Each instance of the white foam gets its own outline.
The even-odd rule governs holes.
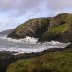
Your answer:
[[[71,43],[61,43],[57,41],[45,42],[41,44],[42,43],[37,43],[38,39],[31,37],[25,37],[27,38],[16,40],[18,39],[13,39],[4,37],[0,37],[1,38],[4,40],[8,40],[6,41],[9,42],[11,44],[15,43],[13,44],[17,43],[21,43],[24,44],[22,45],[27,44],[27,46],[23,46],[24,48],[17,47],[18,45],[16,47],[12,47],[10,46],[9,48],[5,48],[7,47],[5,46],[0,47],[0,51],[6,51],[17,52],[19,52],[15,54],[22,53],[27,53],[36,52],[40,52],[46,50],[50,48],[64,48]],[[8,43],[7,45],[9,45]]]
[[[63,46],[71,44],[69,42],[67,43],[63,43],[56,41],[52,41],[50,42],[44,42],[43,44],[53,45],[51,46],[55,45],[58,46],[59,45],[63,45]]]
[[[26,38],[22,39],[17,39],[7,38],[6,36],[4,37],[0,37],[3,39],[14,42],[25,43],[30,43],[34,44],[39,40],[37,38],[29,37],[27,36]]]
[[[17,52],[16,54],[23,53],[28,53],[35,52],[33,53],[40,52],[41,52],[50,48],[63,48],[67,46],[69,44],[62,44],[49,46],[45,44],[40,45],[36,44],[38,45],[32,48],[0,48],[0,51],[4,51]]]

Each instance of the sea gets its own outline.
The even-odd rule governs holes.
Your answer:
[[[17,39],[7,38],[7,35],[3,35],[5,34],[1,35],[0,36],[0,51],[4,51],[15,52],[16,54],[23,53],[30,53],[35,52],[33,53],[40,52],[46,50],[50,48],[64,48],[71,43],[61,43],[57,41],[43,42],[45,43],[38,42],[38,39],[31,37],[27,37],[23,39]]]

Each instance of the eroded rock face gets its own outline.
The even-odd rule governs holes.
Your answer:
[[[22,24],[15,29],[12,33],[7,36],[13,38],[19,38],[17,39],[24,38],[27,36],[34,37],[34,38],[38,38],[40,42],[41,41],[49,41],[54,40],[62,42],[72,42],[72,14],[64,13],[60,14],[56,15],[58,16],[53,17],[43,18],[39,18],[31,19]]]
[[[8,37],[17,38],[25,38],[27,36],[38,38],[41,38],[44,32],[47,31],[48,27],[50,23],[48,22],[50,22],[50,18],[38,18],[34,19],[31,19],[27,21],[23,24],[17,27],[12,33],[8,35]]]

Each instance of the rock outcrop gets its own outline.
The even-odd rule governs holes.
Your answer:
[[[14,30],[12,30],[14,31],[7,36],[9,37],[18,39],[22,38],[25,38],[26,36],[35,37],[33,38],[38,38],[40,42],[41,41],[49,41],[54,40],[62,42],[72,42],[72,14],[67,13],[64,13],[60,14],[56,15],[58,16],[53,17],[43,18],[39,18],[31,19],[20,25]]]

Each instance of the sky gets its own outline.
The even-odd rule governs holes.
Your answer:
[[[23,23],[29,19],[34,18],[41,17],[45,17],[54,16],[60,13],[72,13],[72,0],[0,0],[0,31],[8,29],[11,29],[15,28],[19,25]]]

